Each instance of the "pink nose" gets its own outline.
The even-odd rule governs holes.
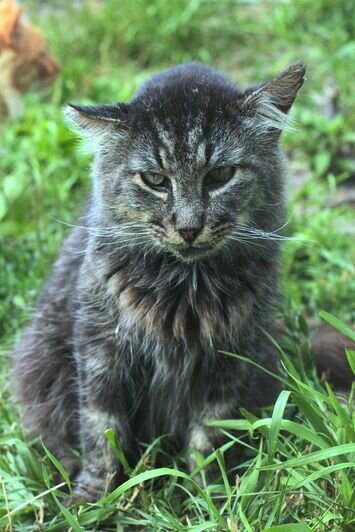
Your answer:
[[[186,242],[191,243],[193,242],[201,230],[200,228],[187,228],[185,229],[181,229],[180,228],[179,233]]]

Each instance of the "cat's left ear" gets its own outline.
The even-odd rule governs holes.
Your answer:
[[[65,112],[69,122],[77,126],[85,131],[89,134],[97,135],[101,135],[114,130],[124,132],[128,127],[130,115],[129,110],[129,105],[117,103],[112,105],[84,106],[69,104]]]
[[[255,116],[260,124],[264,123],[265,127],[280,129],[284,129],[287,123],[287,115],[295,100],[299,90],[302,86],[305,80],[306,66],[300,62],[292,65],[271,81],[249,89],[245,92],[242,104],[242,110]]]

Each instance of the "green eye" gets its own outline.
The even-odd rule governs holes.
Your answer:
[[[143,172],[140,174],[143,181],[149,186],[153,187],[168,188],[169,186],[169,180],[164,175],[157,173]]]
[[[221,185],[230,180],[234,175],[236,170],[236,166],[224,166],[226,167],[220,166],[222,167],[215,168],[206,174],[205,178],[207,185],[216,186]]]

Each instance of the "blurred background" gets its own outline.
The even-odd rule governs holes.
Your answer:
[[[355,115],[354,110],[355,12],[352,0],[287,1],[229,0],[119,0],[78,0],[74,1],[23,1],[26,17],[41,30],[47,40],[50,53],[58,60],[61,70],[54,84],[39,92],[29,91],[24,95],[25,111],[21,119],[7,121],[3,128],[0,147],[0,337],[11,338],[28,316],[39,289],[68,227],[60,222],[74,223],[84,201],[89,184],[89,157],[78,152],[75,138],[64,123],[62,109],[67,102],[108,102],[128,100],[136,88],[153,72],[180,62],[194,60],[203,61],[225,71],[242,87],[270,78],[293,61],[302,60],[307,64],[307,80],[294,108],[297,130],[285,136],[284,143],[290,162],[290,212],[289,233],[310,242],[293,241],[286,244],[283,273],[286,284],[286,304],[292,307],[291,313],[315,317],[320,309],[329,310],[346,320],[353,320],[354,284],[352,246],[354,237]]]

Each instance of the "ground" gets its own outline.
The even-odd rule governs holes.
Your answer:
[[[91,1],[83,2],[26,2],[32,19],[41,26],[63,68],[57,83],[44,93],[26,95],[26,113],[21,121],[6,124],[0,149],[0,529],[20,531],[41,530],[135,530],[328,531],[355,529],[353,391],[338,392],[316,370],[310,347],[315,326],[323,320],[329,321],[353,340],[355,287],[354,272],[354,220],[355,142],[354,83],[351,71],[355,58],[353,3],[349,0],[334,2],[328,0],[283,2],[184,0]],[[295,129],[285,135],[284,144],[290,163],[288,240],[284,244],[282,270],[284,297],[277,314],[284,325],[284,335],[278,346],[283,362],[284,389],[273,410],[253,414],[241,411],[241,419],[219,422],[221,429],[244,448],[242,463],[235,469],[233,486],[226,479],[222,448],[211,455],[221,468],[221,482],[200,488],[186,472],[184,456],[168,458],[169,468],[155,469],[156,458],[162,452],[157,441],[150,447],[133,472],[126,465],[128,481],[96,504],[69,508],[62,505],[71,484],[57,460],[45,449],[35,450],[22,433],[17,407],[13,404],[8,376],[11,347],[28,318],[62,240],[81,209],[89,183],[88,173],[89,155],[78,152],[76,140],[63,123],[62,108],[66,102],[104,102],[128,100],[135,88],[152,72],[181,61],[201,60],[225,71],[242,86],[270,78],[292,62],[302,59],[307,65],[307,80],[294,109]],[[125,463],[117,442],[109,435],[121,461]],[[195,457],[204,478],[202,457]],[[344,372],[352,372],[344,359]],[[354,353],[348,352],[349,361],[354,361]],[[64,479],[58,483],[58,469]]]

